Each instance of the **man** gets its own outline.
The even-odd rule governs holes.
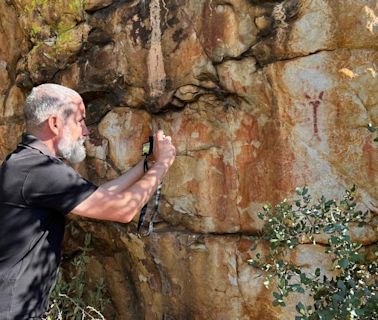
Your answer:
[[[85,157],[84,141],[89,132],[85,124],[85,106],[79,94],[72,90],[56,84],[44,84],[34,88],[26,100],[24,109],[27,133],[23,135],[22,141],[17,147],[5,160],[0,169],[0,319],[39,319],[47,309],[49,296],[54,285],[61,254],[61,247],[64,231],[65,214],[71,213],[91,218],[109,220],[127,223],[131,221],[153,194],[175,158],[175,149],[169,136],[165,136],[160,129],[154,137],[154,163],[145,174],[143,160],[128,172],[116,179],[97,187],[82,177],[74,170],[63,162],[62,158],[74,163],[82,161]]]

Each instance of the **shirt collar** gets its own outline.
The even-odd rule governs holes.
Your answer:
[[[38,150],[44,154],[53,157],[57,157],[57,156],[53,154],[49,148],[41,141],[38,138],[31,134],[27,133],[23,133],[22,138],[22,140],[21,144],[25,145]]]

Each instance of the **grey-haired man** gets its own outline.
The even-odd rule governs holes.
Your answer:
[[[84,142],[89,133],[85,123],[85,107],[82,99],[78,93],[68,88],[54,84],[44,84],[34,88],[26,100],[24,111],[27,131],[23,136],[22,141],[12,153],[8,155],[0,168],[0,319],[5,320],[40,318],[48,308],[49,295],[54,285],[61,254],[61,247],[64,231],[65,215],[71,213],[91,218],[116,221],[126,223],[130,222],[154,193],[175,158],[175,148],[171,142],[171,138],[159,130],[154,137],[154,163],[148,171],[144,172],[143,160],[125,174],[98,187],[82,177],[71,167],[65,164],[62,159],[75,163],[84,160],[85,156]]]

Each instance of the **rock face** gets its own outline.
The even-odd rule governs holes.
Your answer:
[[[376,211],[378,200],[378,157],[377,146],[367,128],[368,123],[378,124],[378,5],[376,0],[290,0],[282,1],[154,0],[148,1],[74,0],[46,1],[9,0],[0,3],[0,160],[14,147],[23,129],[22,106],[25,96],[33,86],[46,82],[60,83],[78,91],[86,102],[91,138],[87,145],[88,157],[82,169],[93,181],[100,184],[126,171],[140,159],[140,146],[155,129],[162,128],[172,136],[177,149],[177,159],[164,181],[160,211],[154,233],[149,237],[137,237],[135,221],[128,225],[74,219],[68,233],[66,251],[73,252],[85,232],[91,232],[96,250],[92,257],[93,277],[104,277],[111,295],[112,307],[109,318],[121,319],[288,319],[293,310],[294,300],[286,310],[271,306],[272,294],[262,285],[263,279],[247,262],[253,244],[247,236],[258,233],[262,226],[257,214],[263,204],[293,197],[295,186],[308,185],[315,196],[340,197],[344,189],[356,183],[359,191],[359,200],[365,207]],[[303,245],[289,258],[299,265],[329,269],[331,261],[326,261],[322,246]],[[377,221],[372,219],[367,227],[353,229],[353,237],[367,246],[378,240]]]

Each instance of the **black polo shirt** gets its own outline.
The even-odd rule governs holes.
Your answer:
[[[74,169],[67,165],[60,159],[52,155],[47,146],[30,134],[24,134],[22,141],[14,152],[7,156],[0,169],[0,320],[6,320],[38,318],[47,310],[49,295],[55,283],[57,270],[61,255],[61,246],[64,234],[65,216],[69,212],[95,191],[97,187],[78,174]]]

